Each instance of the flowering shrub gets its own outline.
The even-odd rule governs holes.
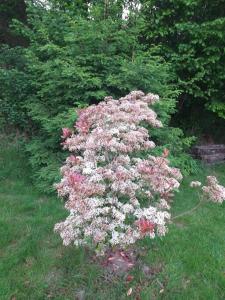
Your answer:
[[[223,203],[224,200],[225,202],[225,187],[219,184],[219,183],[216,177],[214,176],[207,176],[207,184],[206,186],[202,186],[202,190],[206,197],[213,202],[218,203]],[[193,181],[190,183],[190,187],[195,188],[195,187],[199,187],[201,186],[201,182],[197,181]]]
[[[202,187],[202,189],[203,191],[212,202],[221,203],[224,201],[225,201],[225,186],[224,188],[221,184],[220,186],[217,179],[215,176],[207,176],[207,185]]]
[[[162,123],[157,119],[157,115],[149,106],[159,101],[159,96],[150,93],[146,95],[141,91],[134,91],[117,101],[110,97],[106,97],[103,102],[79,111],[78,119],[76,123],[74,132],[66,128],[63,129],[64,147],[72,153],[67,159],[65,165],[61,168],[62,180],[56,186],[59,196],[64,197],[66,201],[65,206],[70,213],[66,220],[55,225],[55,231],[59,233],[65,246],[71,243],[78,245],[92,244],[102,254],[107,247],[114,246],[125,247],[147,236],[152,238],[165,235],[167,230],[166,223],[170,219],[169,208],[169,200],[173,195],[173,191],[179,188],[179,181],[183,178],[178,168],[169,167],[168,150],[164,151],[161,157],[148,154],[155,146],[154,142],[149,139],[149,131],[144,127],[146,123],[152,127],[162,127]]]

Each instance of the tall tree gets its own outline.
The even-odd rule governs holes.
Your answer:
[[[24,45],[26,45],[26,39],[20,36],[15,34],[10,28],[10,25],[13,19],[17,19],[20,21],[25,23],[27,19],[26,10],[26,5],[24,0],[1,0],[0,5],[0,44],[7,44],[11,46]]]
[[[161,0],[147,0],[143,2],[142,10],[145,20],[145,27],[144,31],[145,41],[150,46],[155,45],[159,46],[157,50],[168,62],[172,63],[177,75],[177,83],[182,92],[179,99],[179,110],[181,119],[185,119],[187,124],[204,128],[204,131],[209,131],[216,126],[224,126],[224,121],[218,118],[225,118],[225,12],[225,0],[169,0],[165,1]]]
[[[3,61],[10,56],[6,63],[11,66],[6,69],[0,69],[0,80],[5,88],[0,88],[0,112],[7,124],[26,132],[29,138],[26,142],[25,147],[30,159],[34,176],[42,190],[48,191],[52,182],[56,181],[58,167],[65,156],[60,149],[61,127],[71,127],[76,116],[75,107],[80,107],[92,103],[98,103],[106,96],[111,95],[117,98],[125,95],[132,90],[140,89],[146,92],[158,93],[162,100],[156,109],[165,126],[174,110],[177,93],[171,83],[171,76],[168,65],[159,57],[154,57],[139,44],[138,39],[139,31],[138,18],[133,14],[126,19],[122,18],[123,9],[114,2],[108,2],[107,14],[104,9],[105,1],[96,1],[93,5],[89,6],[86,18],[72,7],[63,9],[53,6],[47,7],[37,4],[28,9],[28,26],[22,26],[21,31],[29,38],[29,46],[15,53],[15,48],[11,54],[7,48],[2,54]],[[181,149],[183,149],[182,132],[176,129],[172,130],[166,127],[159,132],[150,132],[154,138],[171,150],[171,153],[181,154]],[[190,158],[185,157],[182,162],[187,163]],[[12,62],[14,55],[18,63]],[[160,154],[163,149],[158,149]]]

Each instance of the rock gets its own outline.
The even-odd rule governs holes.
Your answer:
[[[192,152],[193,157],[201,160],[205,163],[208,164],[212,164],[216,163],[225,162],[225,145],[223,144],[211,144],[209,145],[202,145],[196,146],[193,148],[191,154]]]

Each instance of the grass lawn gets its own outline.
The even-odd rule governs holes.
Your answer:
[[[29,180],[29,172],[25,161],[17,146],[8,148],[3,147],[0,152],[0,299],[24,300],[29,299],[77,299],[81,300],[88,299],[147,299],[183,299],[200,299],[204,300],[225,299],[225,203],[221,205],[207,203],[191,214],[175,219],[173,224],[169,225],[169,232],[164,238],[144,241],[140,246],[146,245],[147,251],[142,258],[143,264],[138,266],[128,274],[135,276],[132,281],[126,282],[124,275],[119,278],[108,274],[92,261],[91,256],[82,250],[78,250],[73,247],[63,247],[60,238],[52,232],[54,224],[65,217],[66,213],[63,208],[63,203],[55,197],[46,197],[37,192]],[[196,190],[189,189],[190,181],[196,179],[204,180],[207,174],[215,174],[221,183],[225,184],[225,164],[216,167],[206,168],[197,175],[184,180],[180,193],[177,194],[172,206],[172,214],[177,215],[195,206],[199,202]],[[128,298],[127,291],[132,287],[132,293]],[[146,273],[146,269],[151,271]]]

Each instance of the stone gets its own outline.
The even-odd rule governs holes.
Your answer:
[[[211,164],[225,162],[225,145],[223,144],[210,144],[208,145],[201,145],[193,147],[192,151],[191,152],[194,158],[202,160],[203,162],[207,164]]]

